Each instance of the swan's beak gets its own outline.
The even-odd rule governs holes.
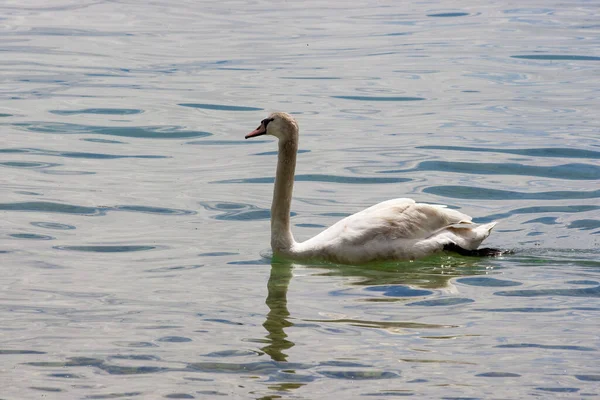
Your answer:
[[[259,127],[246,135],[245,138],[246,139],[259,136],[267,134],[265,124],[261,123]]]

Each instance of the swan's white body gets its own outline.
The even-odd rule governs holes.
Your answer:
[[[349,264],[359,264],[373,261],[396,260],[411,260],[427,256],[443,250],[446,245],[452,244],[466,250],[475,250],[490,233],[496,222],[483,225],[474,225],[469,216],[445,206],[416,203],[413,199],[400,198],[382,202],[343,219],[309,240],[300,243],[295,241],[290,228],[290,212],[298,143],[298,125],[290,115],[285,113],[274,113],[267,119],[263,120],[258,128],[245,137],[249,138],[265,134],[276,136],[279,140],[278,160],[271,214],[271,246],[274,254],[288,258],[304,260],[316,259]]]

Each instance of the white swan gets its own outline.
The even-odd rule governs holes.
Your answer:
[[[324,260],[347,264],[359,264],[374,261],[397,260],[411,260],[430,255],[443,250],[449,250],[465,255],[496,255],[502,253],[495,249],[477,249],[481,242],[488,237],[496,222],[492,222],[484,225],[474,225],[469,216],[445,206],[417,203],[412,199],[400,198],[382,202],[343,219],[309,240],[299,243],[295,241],[290,228],[290,213],[298,144],[298,125],[294,118],[287,113],[275,112],[261,122],[259,127],[245,136],[246,139],[267,134],[278,138],[279,151],[271,213],[271,245],[274,255],[297,260]]]

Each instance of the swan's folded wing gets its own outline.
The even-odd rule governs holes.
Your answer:
[[[348,217],[338,222],[309,241],[324,243],[333,241],[347,245],[363,245],[373,240],[382,241],[392,241],[398,239],[416,240],[427,238],[450,226],[471,224],[471,217],[458,211],[446,208],[446,206],[417,203],[410,199],[395,199],[380,203]]]

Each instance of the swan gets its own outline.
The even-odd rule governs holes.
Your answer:
[[[290,228],[290,214],[299,136],[299,126],[292,116],[283,112],[275,112],[261,122],[257,128],[246,135],[245,139],[254,138],[263,135],[270,135],[278,138],[278,157],[271,212],[271,245],[274,256],[297,260],[321,260],[344,264],[361,264],[376,261],[396,261],[417,259],[446,250],[469,256],[492,256],[501,254],[500,250],[489,248],[477,249],[481,242],[489,236],[496,222],[479,225],[473,224],[470,216],[442,205],[422,204],[408,198],[400,198],[384,201],[344,218],[314,237],[303,242],[296,242]]]

